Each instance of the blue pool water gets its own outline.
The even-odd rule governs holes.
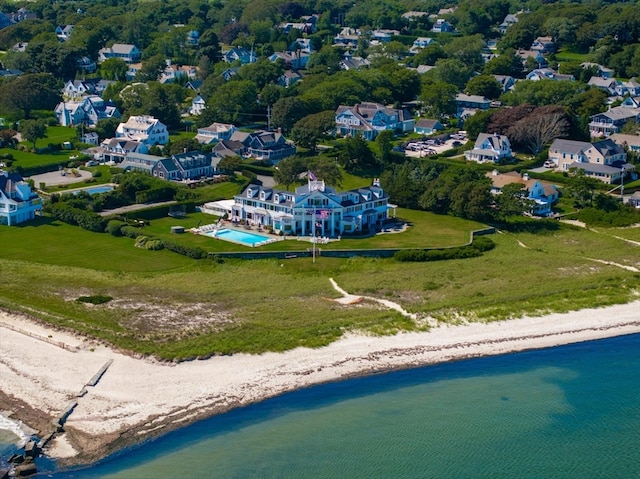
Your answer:
[[[212,235],[216,238],[227,241],[253,247],[258,243],[270,240],[269,237],[262,235],[228,228],[224,228],[208,234]]]
[[[89,195],[93,195],[108,192],[113,190],[115,186],[111,185],[102,185],[98,186],[79,189],[73,192],[76,194],[81,191],[86,191]]]
[[[89,468],[52,474],[57,479],[240,478],[472,478],[640,478],[640,334],[626,336],[534,351],[460,361],[327,384],[302,390],[206,420],[122,453]]]

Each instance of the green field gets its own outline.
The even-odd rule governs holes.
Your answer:
[[[310,258],[254,260],[195,261],[167,251],[146,251],[135,248],[131,239],[93,233],[46,219],[22,227],[0,227],[0,307],[27,312],[54,324],[79,330],[123,348],[168,359],[183,359],[244,351],[253,353],[327,344],[352,330],[382,334],[427,328],[424,322],[416,322],[366,301],[355,307],[341,306],[327,298],[337,297],[328,280],[333,277],[346,291],[394,300],[408,310],[446,322],[458,322],[460,317],[487,321],[528,314],[537,314],[626,302],[638,296],[640,274],[593,260],[602,260],[632,267],[637,247],[617,237],[637,236],[638,229],[587,230],[561,224],[535,234],[493,234],[496,248],[476,258],[425,263],[400,263],[390,259],[338,259],[319,256],[314,264]],[[407,233],[388,235],[396,245],[411,245],[420,237],[423,246],[454,244],[466,239],[476,224],[402,209],[398,214],[415,224]],[[106,295],[115,298],[109,303],[94,306],[75,301],[79,296]],[[174,219],[153,221],[147,232],[166,235]],[[169,236],[187,241],[201,241],[239,249],[230,243],[185,234]],[[199,221],[205,217],[192,215],[178,222]],[[358,240],[340,242],[344,245],[357,245]],[[373,244],[381,237],[367,239]]]

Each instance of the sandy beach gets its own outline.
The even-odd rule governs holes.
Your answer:
[[[116,450],[209,416],[306,386],[371,373],[466,358],[540,348],[640,332],[640,300],[624,305],[490,323],[473,323],[456,326],[439,326],[428,332],[399,334],[385,337],[350,334],[329,346],[317,349],[298,348],[287,352],[256,355],[241,354],[173,364],[129,356],[82,337],[48,328],[23,316],[0,312],[0,411],[45,435],[53,430],[52,419],[58,418],[72,400],[77,402],[64,427],[65,432],[56,436],[44,452],[66,464],[92,462]],[[86,385],[107,362],[111,364],[95,386]],[[86,394],[78,396],[86,386]]]

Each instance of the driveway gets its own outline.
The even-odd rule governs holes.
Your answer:
[[[83,181],[92,177],[92,172],[81,170],[76,170],[80,176],[73,176],[68,172],[63,176],[61,171],[51,172],[42,174],[34,175],[28,178],[33,180],[36,188],[39,187],[40,183],[45,183],[46,186],[52,186],[65,185],[84,182]]]

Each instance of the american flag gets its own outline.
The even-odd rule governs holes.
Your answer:
[[[319,210],[316,212],[319,217],[323,219],[327,219],[329,216],[329,212],[326,210]]]
[[[308,176],[310,180],[314,181],[318,180],[317,179],[313,172],[309,171],[308,172]]]

